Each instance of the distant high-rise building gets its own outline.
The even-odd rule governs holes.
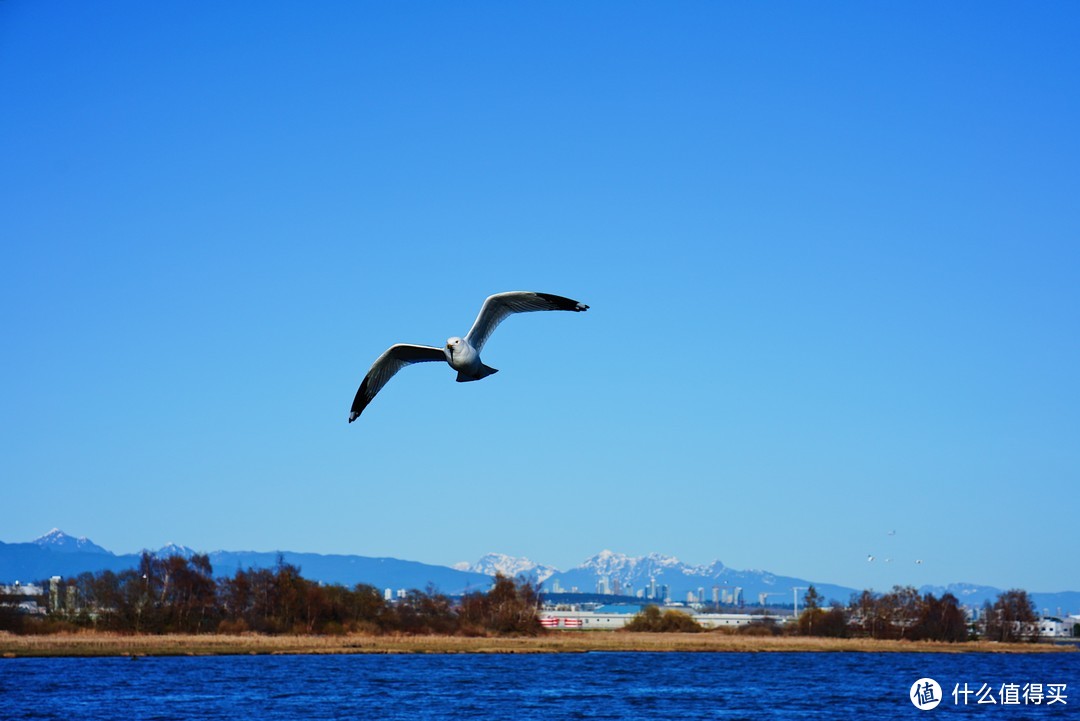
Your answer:
[[[611,595],[610,579],[608,576],[604,575],[599,577],[597,584],[597,593],[603,595]]]
[[[49,585],[49,608],[53,611],[58,611],[60,607],[60,589],[62,578],[61,576],[54,576],[50,578]]]

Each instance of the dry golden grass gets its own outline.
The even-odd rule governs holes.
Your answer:
[[[954,644],[935,642],[876,641],[867,639],[838,639],[795,637],[752,637],[712,633],[690,634],[662,634],[607,632],[555,632],[532,638],[494,638],[427,636],[270,636],[254,634],[232,635],[124,635],[90,632],[22,636],[0,633],[0,656],[118,656],[170,655],[307,654],[401,653],[574,653],[598,651],[651,652],[947,652],[991,652],[1026,653],[1076,651],[1075,647],[1044,644],[1001,644],[985,642]]]

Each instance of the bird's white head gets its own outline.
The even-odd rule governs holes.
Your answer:
[[[479,357],[476,351],[467,340],[459,337],[451,337],[447,341],[444,352],[450,365],[456,369],[460,370],[470,368],[479,362]]]
[[[464,358],[465,343],[463,339],[455,336],[448,339],[443,352],[447,355],[449,361],[460,360]]]

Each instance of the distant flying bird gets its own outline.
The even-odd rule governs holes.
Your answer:
[[[890,536],[894,536],[896,535],[896,531],[895,530],[891,530],[886,534]]]
[[[460,382],[476,381],[498,371],[482,363],[479,354],[487,340],[498,325],[511,314],[538,311],[585,311],[590,307],[577,301],[556,295],[523,291],[513,291],[492,295],[487,298],[471,328],[464,338],[450,337],[443,348],[409,344],[395,344],[376,359],[361,383],[351,407],[349,422],[355,421],[375,396],[398,371],[409,365],[422,362],[445,361],[458,373],[456,380]]]
[[[867,560],[868,562],[872,562],[874,560],[874,556],[872,555],[868,555]]]

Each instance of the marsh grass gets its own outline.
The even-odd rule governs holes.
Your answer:
[[[987,642],[948,643],[800,637],[765,637],[730,635],[715,633],[635,633],[602,631],[592,632],[548,632],[536,637],[482,637],[411,635],[388,636],[351,634],[328,636],[240,634],[160,635],[126,635],[95,632],[83,632],[28,636],[0,633],[0,656],[8,658],[24,656],[125,656],[302,654],[497,653],[579,653],[600,651],[643,652],[933,652],[953,653],[974,652],[1029,653],[1075,651],[1075,647],[1044,644],[1006,644]]]

